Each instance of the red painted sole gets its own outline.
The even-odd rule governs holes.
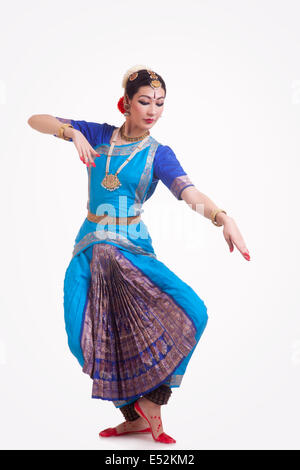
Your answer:
[[[145,433],[149,433],[151,432],[151,428],[150,427],[143,430],[137,431],[128,431],[120,433],[118,433],[116,432],[116,428],[109,428],[102,431],[99,434],[100,437],[109,437],[116,436],[116,437],[127,434],[134,434]]]

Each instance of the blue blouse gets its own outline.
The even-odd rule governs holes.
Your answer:
[[[153,160],[153,177],[145,200],[149,199],[155,190],[159,180],[161,180],[178,200],[182,200],[181,194],[184,189],[189,186],[195,186],[192,182],[187,174],[182,167],[175,154],[169,146],[159,144]],[[95,149],[103,144],[109,144],[112,134],[116,127],[105,123],[101,124],[82,120],[65,119],[60,117],[55,118],[64,123],[69,123],[83,134],[93,148]]]

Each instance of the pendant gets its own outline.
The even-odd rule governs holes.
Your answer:
[[[121,185],[121,183],[116,174],[107,174],[104,178],[101,183],[101,186],[108,190],[112,191],[120,187]]]

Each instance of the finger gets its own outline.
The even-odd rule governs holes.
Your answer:
[[[248,250],[246,246],[247,245],[241,244],[237,245],[236,245],[239,250],[246,260],[250,261],[250,255]]]
[[[93,148],[91,150],[92,154],[96,157],[100,157],[100,153],[99,155]]]
[[[86,166],[89,167],[89,160],[87,152],[84,148],[83,150],[83,155],[85,162]]]
[[[233,251],[233,245],[231,241],[230,237],[226,236],[227,237],[224,237],[229,247],[230,251]]]
[[[97,166],[94,163],[93,159],[90,154],[90,150],[89,148],[85,148],[84,150],[84,154],[86,159],[86,164],[88,167],[91,166]]]
[[[250,256],[249,252],[247,248],[244,248],[242,252],[243,255],[245,259],[248,259],[246,260],[250,261]]]
[[[91,154],[89,153],[88,152],[89,161],[91,166],[96,167],[96,163],[95,165],[94,160]]]
[[[245,255],[243,256],[248,255],[249,257],[249,252],[245,244],[241,243],[239,243],[238,249],[240,250],[241,254]]]
[[[77,147],[77,148],[79,155],[80,160],[84,163],[85,163],[84,154],[83,148],[80,146]]]
[[[232,252],[234,248],[234,244],[236,246],[238,250],[239,250],[246,260],[250,261],[250,256],[245,244],[241,240],[237,241],[234,239],[230,237],[225,237],[226,240],[229,246],[230,252]]]
[[[96,153],[92,147],[90,145],[87,149],[86,147],[86,152],[88,159],[89,164],[94,167],[96,167],[96,164],[94,162],[93,154]]]
[[[83,152],[81,156],[82,157],[80,157],[83,163],[86,164],[86,159],[84,155],[83,156]]]

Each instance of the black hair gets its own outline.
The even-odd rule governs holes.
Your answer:
[[[143,69],[138,71],[138,76],[135,80],[131,81],[128,79],[126,84],[125,93],[128,95],[129,99],[133,99],[132,98],[138,91],[140,87],[145,86],[150,86],[151,81],[153,80],[146,69]],[[166,95],[166,86],[164,81],[160,75],[159,75],[155,72],[157,78],[161,83],[161,85],[165,92],[165,97]]]

